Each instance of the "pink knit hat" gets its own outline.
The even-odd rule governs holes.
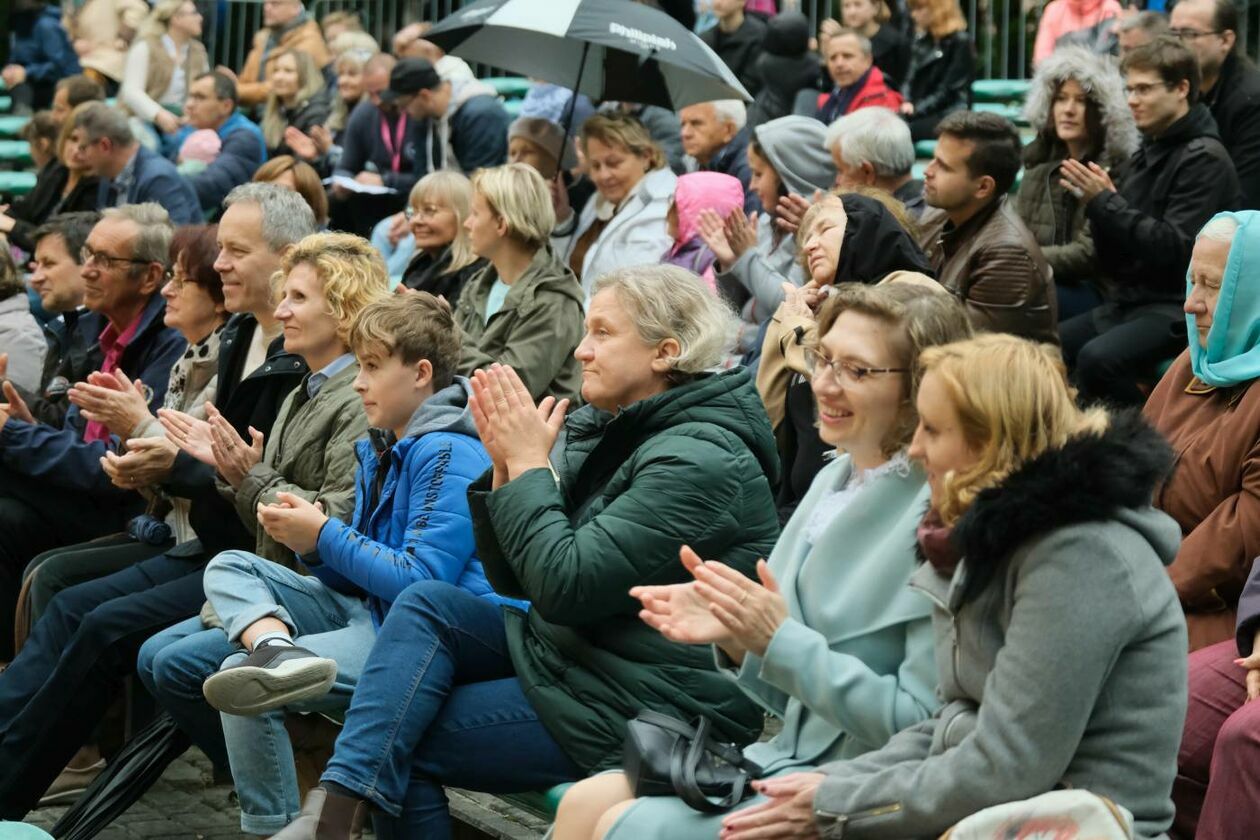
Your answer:
[[[217,132],[211,129],[202,129],[193,132],[186,138],[179,151],[179,162],[197,161],[207,164],[213,163],[217,158],[222,147],[222,142]]]

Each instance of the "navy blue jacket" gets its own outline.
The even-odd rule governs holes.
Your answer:
[[[254,173],[266,159],[265,145],[260,128],[241,114],[234,114],[217,130],[222,143],[220,152],[214,161],[202,172],[186,177],[195,192],[201,209],[207,213],[216,213],[227,195],[234,187],[252,180]],[[182,143],[181,134],[192,133],[189,126],[187,131],[176,135],[176,143]]]
[[[150,202],[158,203],[168,211],[173,225],[203,224],[205,218],[199,203],[197,194],[191,185],[166,158],[139,145],[135,162],[135,176],[129,192],[124,196],[113,196],[112,181],[103,180],[100,187],[100,206],[109,207]]]
[[[428,149],[424,132],[428,125],[427,121],[418,122],[405,116],[400,172],[393,172],[391,156],[382,138],[381,125],[383,112],[365,97],[350,114],[344,133],[342,155],[335,173],[352,178],[365,170],[369,161],[381,176],[385,185],[396,190],[405,197],[414,185],[425,172],[425,164],[419,157],[419,150]],[[388,120],[391,132],[396,122],[395,117]]]
[[[511,119],[502,103],[495,97],[487,95],[476,95],[466,100],[449,118],[451,143],[462,171],[469,174],[481,168],[498,166],[506,162],[508,142],[507,134]]]
[[[477,436],[468,407],[469,381],[458,376],[453,384],[428,398],[412,416],[406,437],[388,447],[388,434],[374,428],[369,439],[355,443],[359,463],[352,526],[331,517],[321,530],[315,554],[300,558],[310,571],[334,590],[365,592],[375,625],[379,627],[390,605],[409,585],[424,580],[440,580],[499,603],[523,604],[498,597],[488,583],[477,555],[466,489],[490,468],[491,462]],[[388,470],[380,482],[380,469]]]
[[[125,493],[114,486],[100,467],[99,460],[107,450],[117,450],[118,440],[85,442],[83,436],[87,424],[77,406],[70,406],[61,427],[9,419],[0,430],[0,464],[17,474],[41,481],[51,486],[93,493],[115,495]],[[186,349],[186,342],[179,332],[163,324],[165,301],[155,293],[146,306],[135,335],[121,355],[119,367],[131,377],[140,379],[150,392],[149,409],[155,412],[163,403],[171,369]]]
[[[744,126],[730,142],[716,153],[707,164],[697,166],[698,170],[718,172],[737,178],[743,187],[745,195],[744,208],[746,213],[758,212],[762,210],[756,191],[750,190],[751,171],[747,161],[747,149],[749,142],[749,130]]]
[[[81,66],[67,35],[61,24],[61,13],[59,8],[51,5],[37,11],[12,13],[9,63],[23,66],[30,81],[41,84],[51,85],[61,78],[82,73]]]

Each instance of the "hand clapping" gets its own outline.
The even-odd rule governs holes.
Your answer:
[[[286,546],[300,555],[307,555],[316,550],[321,529],[328,520],[319,501],[312,503],[297,495],[286,492],[278,492],[275,504],[258,504],[257,519],[260,525],[273,540]]]
[[[476,371],[472,380],[473,396],[470,405],[479,434],[494,464],[496,488],[531,469],[550,467],[549,455],[562,428],[569,401],[546,397],[535,407],[528,390],[512,367],[495,363],[489,369]]]

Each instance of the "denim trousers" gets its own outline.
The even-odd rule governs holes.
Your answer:
[[[337,679],[328,695],[256,716],[219,715],[230,765],[242,811],[241,828],[246,834],[273,835],[296,817],[301,804],[291,742],[285,724],[285,712],[324,712],[345,710],[375,637],[371,616],[361,599],[331,590],[315,578],[305,576],[244,550],[220,553],[206,568],[203,582],[206,596],[226,629],[203,630],[199,625],[174,628],[144,647],[141,671],[149,669],[158,699],[167,707],[189,704],[195,698],[209,709],[201,695],[201,683],[216,670],[238,664],[246,655],[239,645],[240,634],[258,619],[273,618],[283,621],[299,645],[338,663]]]
[[[160,555],[108,576],[66,589],[55,596],[18,656],[0,676],[0,818],[20,819],[34,806],[50,784],[89,737],[115,698],[121,696],[125,678],[134,672],[138,647],[155,631],[196,612],[203,600],[201,578],[204,557]],[[226,760],[221,746],[207,750],[212,760]]]
[[[546,730],[526,696],[509,657],[502,606],[449,584],[425,580],[409,586],[391,606],[367,660],[323,780],[341,785],[383,811],[375,819],[378,838],[450,838],[451,824],[443,785],[495,793],[522,792],[574,780],[584,775]]]

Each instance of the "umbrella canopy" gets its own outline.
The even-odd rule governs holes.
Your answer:
[[[691,104],[721,99],[753,99],[722,60],[694,34],[665,13],[642,4],[620,0],[480,0],[453,13],[433,27],[425,37],[452,54],[471,62],[481,63],[577,90],[595,100],[616,100],[677,109]]]

